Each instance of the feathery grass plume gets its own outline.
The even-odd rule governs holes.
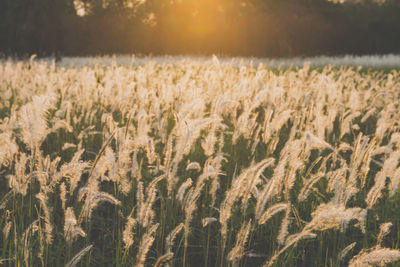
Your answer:
[[[148,138],[148,139],[146,147],[146,152],[148,163],[148,164],[152,164],[154,163],[156,159],[156,155],[155,151],[154,142],[152,138]]]
[[[244,248],[245,244],[247,241],[250,231],[252,220],[250,219],[246,224],[242,224],[242,225],[238,233],[237,233],[235,246],[232,249],[228,254],[227,259],[233,263],[233,267],[238,265],[238,261],[244,256]]]
[[[227,160],[222,152],[223,144],[223,135],[221,135],[220,140],[221,140],[219,144],[219,149],[217,153],[217,156],[211,160],[210,159],[210,163],[214,171],[214,174],[210,175],[211,180],[212,178],[211,191],[210,189],[209,193],[211,196],[211,207],[214,207],[215,204],[217,199],[217,191],[220,187],[219,176],[223,175],[225,177],[225,173],[221,171],[222,167],[222,162],[224,161],[226,162]],[[252,187],[255,188],[257,187]]]
[[[240,136],[242,136],[246,139],[251,139],[251,137],[257,126],[256,115],[252,113],[250,109],[246,109],[246,107],[244,107],[244,111],[243,112],[234,122],[234,132],[232,138],[232,143],[235,145],[239,139]]]
[[[367,212],[367,210],[359,208],[346,208],[344,205],[332,203],[323,203],[318,206],[316,210],[312,214],[312,220],[305,226],[305,230],[315,230],[322,231],[327,229],[336,228],[345,231],[350,221],[354,219],[358,220],[360,229],[365,233],[365,223]]]
[[[61,159],[59,156],[51,160],[49,155],[43,158],[42,152],[38,151],[35,156],[35,171],[32,172],[37,181],[39,182],[41,191],[45,194],[48,194],[54,192],[56,186],[59,182],[58,178],[56,174],[57,172],[57,168]]]
[[[15,191],[16,190],[12,189],[8,191],[2,199],[0,203],[0,210],[5,209],[9,200],[15,195]]]
[[[160,181],[166,177],[166,175],[162,175],[157,177],[150,183],[146,189],[146,200],[143,199],[144,196],[140,194],[139,184],[138,187],[138,201],[138,208],[137,206],[138,212],[137,219],[140,225],[144,227],[151,225],[153,219],[155,214],[154,210],[152,208],[152,204],[153,206],[155,199],[156,201],[157,191],[156,184]],[[138,183],[141,184],[141,182]]]
[[[50,220],[50,212],[49,207],[47,204],[48,200],[48,196],[45,194],[41,192],[37,194],[36,193],[36,197],[40,202],[40,206],[44,213],[44,224],[45,226],[44,231],[46,235],[46,242],[47,244],[51,244],[53,239],[52,235],[53,227]]]
[[[133,231],[136,226],[137,222],[135,219],[130,216],[127,217],[127,223],[126,221],[124,232],[123,230],[123,235],[122,239],[123,241],[125,246],[124,247],[125,250],[128,250],[134,242],[134,235]]]
[[[274,169],[274,173],[272,177],[263,188],[260,194],[259,198],[257,198],[256,208],[255,210],[256,218],[259,219],[264,211],[264,208],[268,200],[280,193],[283,186],[283,183],[285,178],[287,165],[289,160],[289,156],[283,150],[279,161]]]
[[[204,182],[202,182],[199,177],[198,183],[197,183],[195,188],[191,188],[187,194],[186,198],[185,199],[183,207],[184,207],[185,218],[184,223],[184,235],[185,239],[184,244],[184,262],[186,259],[186,252],[188,245],[188,241],[190,230],[190,224],[193,218],[193,213],[196,209],[197,208],[196,204],[199,197],[204,186]]]
[[[381,246],[382,242],[383,242],[383,238],[388,234],[389,234],[392,223],[390,222],[386,223],[384,223],[380,225],[380,231],[377,240],[377,246]]]
[[[211,223],[214,222],[218,221],[219,220],[213,217],[207,217],[202,219],[202,223],[203,227],[205,227]]]
[[[132,166],[133,161],[131,157],[132,149],[134,146],[134,142],[128,134],[128,125],[130,121],[129,119],[126,129],[118,128],[115,138],[117,143],[117,147],[115,152],[116,160],[117,182],[119,186],[120,191],[125,195],[126,195],[131,191],[132,184],[129,178],[128,180],[130,168],[131,164]],[[137,151],[135,149],[134,155],[138,156],[137,155]],[[132,172],[133,177],[135,172]]]
[[[70,162],[64,163],[60,168],[60,169],[55,175],[54,181],[58,181],[63,177],[65,177],[69,182],[69,194],[72,195],[78,184],[80,180],[82,175],[89,166],[89,162],[84,162],[80,160],[81,157],[84,152],[84,149],[78,149],[75,153]]]
[[[40,96],[33,96],[32,102],[27,103],[26,105],[22,106],[19,112],[19,117],[18,122],[21,129],[21,137],[24,143],[27,144],[31,151],[39,147],[49,132],[47,124],[47,119],[46,117],[48,110],[54,106],[54,97],[50,95],[42,95]]]
[[[309,194],[312,189],[313,185],[319,181],[320,179],[324,177],[324,173],[319,172],[319,173],[314,174],[308,179],[307,180],[305,184],[302,188],[299,194],[298,193],[298,198],[299,202],[305,201],[307,198]]]
[[[78,221],[78,225],[84,219],[90,219],[93,211],[98,205],[99,203],[104,201],[110,203],[114,205],[121,205],[120,201],[113,196],[108,193],[104,192],[100,192],[98,186],[98,181],[94,177],[90,177],[87,186],[81,188],[78,192],[78,201],[82,201],[83,198],[85,198],[84,203],[79,216]]]
[[[3,232],[4,240],[7,240],[10,232],[13,225],[12,221],[10,220],[8,220],[5,224],[3,228]]]
[[[93,168],[92,175],[94,177],[98,177],[102,181],[110,181],[116,183],[118,182],[118,173],[116,160],[116,156],[114,152],[110,147],[106,147],[103,154],[99,157],[95,168]]]
[[[172,156],[174,148],[174,145],[175,137],[172,133],[168,135],[167,144],[166,142],[164,153],[165,157],[164,158],[164,164],[163,169],[167,174],[170,170],[172,161]]]
[[[72,127],[68,122],[63,119],[61,119],[53,118],[56,120],[53,120],[53,125],[51,129],[49,129],[49,132],[57,132],[57,130],[62,129],[66,130],[67,132],[71,133],[73,132],[73,128]]]
[[[390,107],[381,110],[378,116],[378,120],[376,124],[375,137],[380,140],[382,140],[384,138],[385,134],[391,127],[396,120],[396,118],[394,118],[392,113],[393,111],[389,111],[388,109],[392,108]],[[396,108],[394,111],[395,112],[396,112]]]
[[[169,233],[165,240],[166,252],[170,252],[172,251],[172,247],[175,239],[178,233],[184,229],[184,225],[185,224],[181,223],[179,225],[172,230],[170,234]]]
[[[275,160],[272,158],[268,158],[261,161],[253,166],[250,167],[247,172],[243,173],[243,177],[244,175],[246,176],[242,178],[242,176],[238,177],[237,181],[240,181],[240,185],[242,188],[242,206],[243,212],[247,207],[248,201],[250,197],[250,195],[252,191],[261,181],[259,178],[262,174],[265,169],[274,164]]]
[[[216,145],[218,140],[217,135],[217,131],[220,129],[225,129],[227,125],[222,124],[220,120],[218,115],[213,114],[210,116],[214,119],[209,128],[207,132],[208,132],[207,136],[203,139],[201,141],[201,145],[204,151],[204,154],[208,157],[214,154]]]
[[[379,247],[371,251],[362,251],[357,255],[352,258],[349,263],[349,267],[354,267],[375,266],[380,265],[378,266],[383,266],[389,263],[394,262],[400,260],[400,251],[398,250],[394,250],[387,248],[379,248]]]
[[[186,170],[195,170],[200,171],[201,169],[201,167],[199,163],[197,162],[189,162],[187,165]]]
[[[138,205],[138,218],[137,218],[140,224],[144,227],[150,226],[155,215],[154,211],[152,208],[152,206],[156,198],[157,193],[156,192],[156,188],[152,187],[148,192],[147,190],[146,199],[139,207]]]
[[[262,214],[258,220],[258,224],[262,225],[263,224],[266,222],[276,214],[289,208],[288,203],[279,203],[270,207]]]
[[[289,207],[292,204],[288,203],[288,207],[286,209],[285,216],[282,221],[280,227],[279,234],[278,232],[277,240],[280,245],[284,244],[287,236],[288,234],[289,225],[290,225],[292,220],[290,216],[291,210]]]
[[[101,157],[103,153],[107,147],[113,139],[114,136],[116,132],[116,130],[114,130],[109,136],[107,140],[103,143],[102,147],[98,153],[92,165],[89,173],[89,177],[91,177],[97,165],[97,164]]]
[[[219,220],[221,225],[221,234],[224,241],[227,233],[227,223],[231,215],[232,209],[236,201],[242,200],[242,210],[245,210],[253,188],[257,186],[261,181],[259,178],[263,171],[268,167],[274,163],[274,159],[270,158],[267,158],[256,164],[253,164],[248,168],[242,171],[240,175],[234,178],[230,188],[226,194],[226,196],[220,207],[220,216]]]
[[[272,258],[263,265],[264,266],[272,266],[279,256],[290,247],[295,244],[301,240],[306,239],[312,239],[317,237],[317,235],[309,231],[303,231],[297,234],[294,234],[288,237],[284,247],[275,253]]]
[[[393,151],[389,156],[384,162],[382,169],[376,174],[375,179],[375,184],[370,190],[367,195],[366,202],[369,209],[374,206],[377,201],[382,195],[381,191],[385,186],[387,177],[389,177],[391,182],[390,183],[390,191],[389,196],[393,196],[397,189],[400,182],[400,167],[397,168],[400,158],[400,151]]]
[[[84,237],[86,236],[86,234],[77,223],[77,221],[72,207],[68,207],[65,211],[64,236],[64,237],[69,247],[71,247],[72,244],[78,235]]]
[[[85,256],[88,252],[92,250],[93,246],[94,245],[89,245],[76,254],[66,265],[66,267],[73,267],[77,265],[83,256]]]
[[[154,267],[161,267],[163,263],[164,263],[172,259],[174,254],[175,253],[169,252],[159,257],[154,265]]]
[[[31,157],[23,153],[19,153],[15,163],[15,174],[11,175],[8,176],[8,180],[9,186],[11,189],[15,190],[15,192],[24,196],[27,194],[28,186],[31,181],[31,175],[27,174],[26,173],[27,167],[27,163],[31,161]]]
[[[376,137],[370,141],[368,137],[363,137],[361,132],[356,139],[351,159],[349,167],[350,171],[347,184],[348,188],[350,186],[354,188],[358,188],[357,185],[358,179],[361,178],[361,188],[364,188],[366,178],[369,171],[370,165],[372,158],[372,154],[376,146]]]
[[[326,175],[328,182],[328,189],[327,187],[328,192],[332,192],[335,194],[334,195],[330,202],[333,203],[346,205],[347,201],[350,200],[345,197],[346,193],[345,193],[348,188],[346,188],[346,176],[348,172],[348,168],[347,163],[343,161],[338,169],[326,173]]]
[[[176,195],[176,199],[182,203],[183,201],[186,190],[192,185],[192,180],[193,179],[189,178],[183,183],[182,183],[178,190]]]
[[[349,251],[353,249],[357,242],[354,242],[344,248],[339,254],[338,257],[339,261],[341,261],[345,258]]]
[[[14,138],[12,136],[12,132],[4,132],[0,133],[0,168],[3,164],[5,166],[9,166],[12,161],[13,163],[14,154],[15,156],[18,152],[18,147],[15,142]],[[1,131],[1,127],[0,125],[0,129]],[[1,124],[1,119],[0,122]]]
[[[169,195],[171,195],[173,188],[174,190],[179,178],[177,175],[178,167],[184,156],[188,155],[192,149],[195,142],[199,137],[202,130],[215,121],[215,119],[211,118],[200,118],[195,120],[188,119],[184,121],[178,120],[176,127],[173,129],[176,131],[177,135],[175,147],[176,152],[174,158],[172,159],[172,163],[170,172],[168,172],[168,179],[167,177],[168,189]]]
[[[328,143],[320,138],[309,132],[306,132],[304,136],[306,144],[309,146],[309,149],[323,149],[328,148],[332,150],[334,150],[334,148]]]
[[[213,155],[215,148],[215,144],[217,140],[215,132],[215,127],[212,127],[208,134],[205,138],[201,140],[201,145],[204,151],[205,156],[209,156]]]
[[[376,111],[376,108],[374,107],[372,108],[371,108],[365,113],[361,119],[361,123],[365,123],[368,119],[369,118],[373,116]]]
[[[361,115],[361,113],[359,112],[352,112],[349,110],[342,115],[340,122],[340,134],[339,138],[341,139],[344,135],[349,134],[351,131],[351,127],[353,120],[357,117]]]
[[[24,261],[26,266],[29,266],[29,260],[31,253],[30,248],[29,250],[30,244],[30,239],[35,232],[39,230],[39,220],[35,220],[27,227],[22,235],[22,237],[20,241],[24,243],[22,245],[21,243],[23,250],[23,255]]]
[[[108,193],[104,192],[91,192],[89,188],[84,187],[79,191],[80,199],[82,199],[82,196],[87,190],[85,202],[80,215],[80,218],[90,218],[93,211],[98,205],[101,202],[106,202],[110,203],[114,205],[120,205],[121,203],[120,201],[113,196]]]
[[[277,133],[283,126],[292,116],[293,112],[293,110],[287,109],[289,110],[284,110],[273,116],[272,120],[269,122],[267,118],[264,122],[263,129],[263,139],[264,143],[267,143],[273,135]],[[273,111],[272,110],[267,113],[269,116],[265,118],[271,117],[273,113]]]
[[[60,185],[60,198],[62,206],[62,208],[65,212],[66,204],[66,199],[67,191],[66,186],[64,182],[63,181]]]
[[[148,228],[146,232],[143,236],[140,244],[138,254],[137,253],[136,267],[144,267],[146,259],[147,254],[152,245],[154,241],[154,235],[159,225],[158,223],[157,223]]]

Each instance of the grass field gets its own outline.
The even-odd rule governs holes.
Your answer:
[[[391,66],[373,65],[373,69],[321,64],[317,69],[310,63],[295,67],[271,68],[266,64],[250,64],[238,61],[220,60],[215,57],[210,59],[142,60],[121,65],[114,61],[109,64],[56,64],[50,61],[0,61],[0,256],[0,263],[6,266],[331,266],[398,266],[400,258],[400,166],[400,71]]]

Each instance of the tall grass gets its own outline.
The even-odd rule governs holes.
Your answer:
[[[215,57],[207,61],[185,60],[173,62],[101,66],[64,67],[32,59],[28,62],[0,62],[0,178],[0,262],[7,266],[277,266],[364,266],[396,263],[400,258],[399,214],[400,154],[399,108],[400,71],[363,71],[350,67],[311,69],[310,65],[282,70],[273,70],[261,65],[255,67],[241,63],[220,61]]]

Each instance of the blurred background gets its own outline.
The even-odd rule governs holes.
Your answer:
[[[0,55],[5,56],[27,56],[31,54],[42,56],[83,56],[132,53],[150,55],[173,54],[207,55],[214,54],[228,56],[282,57],[353,54],[355,55],[400,53],[400,0],[365,0],[339,1],[317,0],[34,0],[0,0]]]

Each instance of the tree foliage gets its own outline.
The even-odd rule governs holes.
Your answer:
[[[388,0],[383,3],[375,0],[352,1],[300,0],[173,0],[78,0],[2,0],[0,4],[0,52],[5,55],[28,55],[34,53],[41,55],[93,55],[109,53],[180,54],[184,53],[197,54],[209,54],[271,56],[301,56],[323,54],[335,55],[340,54],[365,54],[396,53],[400,51],[400,25],[400,2],[396,0]],[[84,9],[84,16],[79,16],[77,10],[78,3]]]

